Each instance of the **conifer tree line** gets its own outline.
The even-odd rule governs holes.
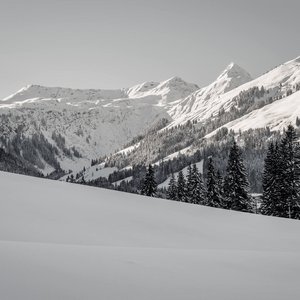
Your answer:
[[[252,212],[256,211],[252,198],[249,194],[249,184],[242,156],[241,148],[237,144],[234,139],[229,152],[226,173],[223,179],[218,170],[214,167],[213,157],[209,157],[207,167],[205,180],[195,164],[188,165],[186,177],[181,169],[178,173],[177,179],[172,172],[167,191],[167,198],[171,200],[203,205],[220,208],[246,212]],[[295,128],[291,125],[289,125],[281,140],[270,142],[265,160],[263,179],[263,191],[262,200],[259,212],[266,215],[298,219],[300,219],[300,145],[297,139]],[[153,167],[149,165],[141,194],[149,196],[157,196],[157,188]]]
[[[189,203],[205,205],[213,207],[252,212],[251,199],[248,194],[249,183],[248,182],[242,157],[242,153],[236,142],[234,140],[229,155],[226,177],[222,178],[218,170],[215,169],[212,157],[209,157],[207,171],[206,180],[204,180],[202,175],[195,164],[187,166],[187,176],[184,176],[183,171],[179,171],[177,178],[172,173],[167,191],[167,199]],[[148,196],[156,196],[157,186],[154,177],[153,167],[150,164],[149,166],[141,193]]]

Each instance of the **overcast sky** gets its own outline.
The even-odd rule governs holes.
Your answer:
[[[229,63],[234,61],[252,74],[256,76],[277,65],[300,55],[300,39],[299,35],[300,21],[300,0],[245,0],[186,0],[182,1],[172,0],[111,0],[105,1],[97,0],[38,0],[0,0],[0,99],[28,84],[39,84],[49,86],[59,86],[79,88],[117,88],[126,87],[146,81],[161,81],[176,75],[188,81],[203,86],[214,80]]]

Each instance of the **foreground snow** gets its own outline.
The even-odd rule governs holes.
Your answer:
[[[300,268],[300,222],[296,221],[227,211],[94,188],[4,173],[0,173],[0,299],[176,299],[298,299],[300,288],[298,283]]]

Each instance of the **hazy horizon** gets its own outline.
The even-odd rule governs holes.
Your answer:
[[[0,53],[1,79],[0,100],[29,84],[38,84],[48,86],[60,86],[74,88],[101,88],[105,89],[129,87],[145,81],[162,81],[174,76],[178,76],[189,82],[195,83],[202,87],[214,80],[231,61],[235,62],[255,77],[283,62],[293,59],[300,55],[300,40],[298,36],[299,21],[298,14],[300,7],[299,1],[289,0],[284,2],[267,0],[241,1],[197,1],[189,0],[183,1],[137,1],[121,0],[105,1],[80,0],[44,1],[29,0],[25,2],[3,0],[0,14],[0,38],[1,42]]]

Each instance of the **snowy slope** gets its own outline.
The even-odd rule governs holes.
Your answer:
[[[198,85],[185,82],[182,78],[175,76],[161,83],[151,82],[147,82],[140,85],[135,86],[132,88],[127,89],[127,93],[130,98],[141,98],[149,96],[156,96],[160,98],[160,99],[158,104],[163,106],[179,99],[185,98],[193,92],[199,89]]]
[[[210,118],[217,115],[221,108],[226,111],[233,105],[232,100],[235,96],[239,95],[240,91],[245,91],[251,88],[264,86],[264,88],[272,91],[272,95],[284,96],[288,89],[293,88],[295,84],[300,83],[300,56],[279,66],[259,77],[253,80],[247,72],[235,64],[230,64],[222,74],[210,85],[192,94],[185,99],[181,100],[178,104],[170,109],[169,113],[174,120],[168,127],[170,127],[187,122],[189,120],[197,120],[202,122]]]
[[[74,169],[79,165],[82,167],[80,161],[90,164],[91,158],[96,158],[114,151],[137,135],[141,133],[160,119],[169,117],[164,111],[157,107],[152,105],[147,106],[138,104],[133,107],[123,102],[109,106],[104,106],[97,102],[86,102],[74,105],[63,101],[59,102],[54,99],[46,100],[42,98],[43,103],[37,101],[22,103],[21,105],[15,104],[0,107],[0,113],[6,115],[4,130],[4,134],[12,138],[14,134],[20,126],[24,126],[22,130],[24,136],[31,136],[37,132],[41,132],[51,143],[55,145],[52,136],[53,132],[59,134],[65,138],[66,148],[76,147],[83,159],[69,159],[62,155],[59,157],[61,165],[65,170]]]
[[[0,102],[0,113],[3,117],[3,133],[9,141],[21,127],[23,136],[29,137],[38,132],[42,133],[51,144],[56,145],[52,137],[53,132],[62,136],[65,140],[66,148],[76,147],[82,158],[66,157],[62,152],[58,158],[63,169],[77,171],[90,164],[90,160],[113,152],[136,136],[142,133],[161,119],[170,119],[166,109],[168,103],[182,98],[198,89],[196,85],[187,83],[179,78],[175,77],[161,83],[147,83],[127,89],[111,90],[84,90],[54,87],[45,87],[37,85],[31,85],[24,88]],[[44,174],[49,169],[45,167]]]
[[[236,130],[269,126],[271,128],[277,129],[287,125],[290,121],[294,122],[298,114],[297,104],[292,100],[293,104],[283,108],[279,107],[283,100],[277,100],[283,97],[288,100],[290,96],[286,97],[289,91],[293,91],[293,98],[297,97],[296,88],[296,84],[300,85],[300,57],[280,65],[279,66],[257,78],[252,80],[248,72],[232,62],[214,82],[207,86],[191,93],[187,97],[173,101],[169,101],[168,98],[164,98],[164,91],[168,91],[173,86],[172,92],[179,96],[178,90],[181,90],[183,95],[186,86],[188,89],[187,93],[193,89],[193,85],[185,83],[180,78],[176,77],[170,79],[162,83],[149,82],[138,85],[126,91],[131,96],[131,101],[136,101],[140,103],[144,101],[150,101],[157,108],[163,108],[168,115],[170,122],[165,128],[172,128],[176,125],[181,125],[189,121],[197,120],[201,128],[201,123],[205,123],[209,126],[212,119],[218,119],[220,111],[228,112],[232,107],[237,105],[236,98],[241,92],[245,92],[243,101],[253,103],[250,109],[254,109],[256,100],[263,101],[265,106],[258,110],[252,112],[241,118],[237,113],[236,118],[240,118],[224,126]],[[170,160],[181,154],[192,155],[199,147],[198,139],[196,136],[194,143],[189,141],[189,146],[183,149],[176,147],[174,153],[168,152],[164,158],[164,162]],[[139,147],[148,143],[147,137],[132,146],[119,150],[116,157],[122,161],[121,153],[126,158],[132,151],[137,150],[136,155],[142,157],[142,151],[145,151],[145,147]],[[263,85],[265,92],[259,99],[251,99],[251,89],[260,89]],[[157,92],[162,96],[158,102],[155,96]],[[151,162],[159,164],[155,156]],[[214,132],[205,137],[209,137],[215,134],[219,128]],[[243,121],[243,123],[235,126],[239,121]],[[86,173],[88,177],[90,172],[88,168]],[[271,98],[273,102],[272,104],[268,104]],[[272,108],[277,106],[278,101],[279,108]],[[167,95],[173,95],[169,91]],[[144,94],[145,98],[139,98]],[[266,110],[268,117],[264,113]],[[164,136],[160,137],[163,141]],[[248,95],[245,91],[249,91]],[[269,109],[272,110],[269,114]],[[164,128],[160,130],[163,132]]]
[[[200,111],[214,109],[215,102],[220,96],[229,91],[236,88],[252,79],[249,73],[236,64],[231,62],[227,67],[214,82],[209,85],[205,87],[200,89],[179,102],[178,104],[170,109],[169,113],[175,121],[171,126],[177,125],[186,121],[195,119],[198,112]]]
[[[267,100],[271,98],[275,101],[270,107],[276,106],[277,99],[286,96],[290,89],[295,94],[295,84],[300,85],[300,57],[281,65],[253,80],[247,71],[232,62],[215,81],[206,87],[200,89],[197,85],[188,83],[178,77],[174,77],[162,82],[145,82],[130,88],[111,90],[83,90],[55,87],[51,88],[35,85],[31,85],[24,88],[0,102],[0,123],[3,139],[0,139],[0,147],[4,146],[19,134],[17,141],[32,136],[37,133],[43,135],[50,144],[60,149],[56,158],[63,170],[77,172],[90,166],[90,161],[117,152],[126,156],[140,145],[122,149],[124,145],[129,143],[132,139],[146,132],[164,118],[169,121],[168,128],[183,124],[189,121],[197,120],[200,128],[202,122],[207,124],[213,119],[217,119],[220,111],[227,112],[236,105],[234,98],[244,91],[248,91],[256,87],[263,87],[267,91],[262,100]],[[276,129],[280,118],[286,120],[281,126],[294,119],[297,112],[296,107],[292,114],[286,109],[282,115],[278,109],[276,117],[274,112],[268,114],[269,118],[266,124],[272,128]],[[237,125],[234,129],[253,127],[251,121],[256,113],[255,124],[261,124],[257,121],[265,118],[264,111],[269,109],[267,104],[264,108],[237,121],[233,121],[232,126],[238,122],[243,121],[242,125]],[[65,141],[64,147],[68,150],[75,148],[68,157],[65,150],[58,147],[57,141],[53,137],[53,133],[62,137]],[[45,174],[49,173],[54,170],[54,166],[42,160],[43,167],[38,166],[39,170]],[[176,153],[168,153],[166,160],[173,158],[180,152],[176,148]],[[195,151],[190,143],[189,153]],[[76,150],[81,157],[75,155]],[[92,179],[95,175],[88,174]]]
[[[248,114],[244,116],[226,124],[222,127],[227,127],[230,131],[231,129],[236,132],[240,131],[238,130],[245,131],[251,129],[268,127],[272,130],[277,130],[281,131],[289,125],[291,124],[295,126],[297,116],[300,119],[300,91],[298,91],[289,96],[265,106],[263,108],[255,110]],[[209,138],[216,134],[219,129],[218,129],[207,135],[206,138]]]
[[[166,300],[199,299],[242,299],[246,300],[261,299],[265,300],[298,299],[300,288],[298,282],[300,267],[300,242],[299,237],[300,221],[260,216],[192,205],[54,181],[40,179],[0,172],[0,188],[2,196],[0,200],[0,298],[5,300],[34,299],[104,299],[117,300],[121,299],[142,300],[162,299]]]

